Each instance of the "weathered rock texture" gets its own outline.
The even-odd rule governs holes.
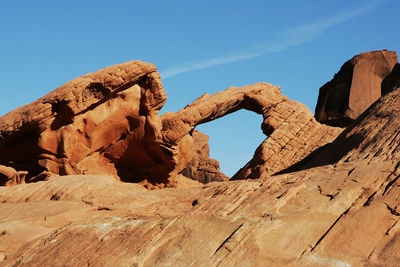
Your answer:
[[[193,143],[191,133],[196,126],[216,119],[241,109],[253,111],[263,116],[262,130],[268,137],[257,149],[252,160],[235,175],[232,179],[258,178],[263,175],[270,175],[283,170],[307,156],[310,152],[332,141],[343,129],[323,125],[317,122],[307,107],[300,103],[289,99],[280,92],[279,87],[264,83],[259,83],[242,87],[232,87],[212,95],[205,94],[183,109],[175,113],[166,113],[162,115],[163,126],[162,133],[164,143],[176,143],[180,150],[187,151],[186,146]],[[187,164],[181,153],[176,160],[178,170],[182,170]]]
[[[192,133],[194,144],[194,151],[193,155],[192,160],[185,168],[181,173],[181,174],[194,180],[198,181],[202,183],[207,183],[215,181],[226,181],[230,179],[220,171],[220,165],[218,161],[209,157],[209,147],[208,143],[209,137],[205,134],[199,131],[195,130]]]
[[[125,63],[109,67],[73,80],[34,102],[11,112],[0,118],[0,164],[29,172],[30,178],[44,171],[62,175],[71,174],[109,174],[127,181],[140,181],[145,179],[161,183],[167,181],[170,172],[174,167],[170,151],[160,145],[161,137],[161,122],[157,114],[167,99],[154,65],[137,61]]]
[[[345,63],[331,81],[322,86],[320,90],[315,112],[315,116],[318,121],[324,123],[334,126],[347,126],[363,112],[383,94],[387,90],[381,87],[381,83],[389,74],[393,69],[394,65],[398,62],[397,53],[392,51],[381,50],[379,51],[368,52],[357,55]]]
[[[263,116],[262,130],[269,138],[259,147],[252,161],[241,170],[235,179],[255,178],[282,170],[302,159],[313,150],[333,140],[341,130],[320,124],[314,120],[311,113],[304,105],[288,99],[282,95],[278,87],[263,83],[238,88],[234,87],[213,95],[204,95],[184,109],[174,113],[166,113],[160,118],[157,113],[167,99],[159,76],[154,65],[138,61],[132,61],[127,63],[116,65],[75,79],[36,101],[13,111],[0,118],[0,164],[13,168],[18,171],[29,172],[27,182],[37,181],[49,174],[63,175],[82,174],[102,174],[111,175],[122,181],[146,183],[149,187],[176,186],[176,177],[180,174],[202,182],[227,180],[226,176],[220,172],[218,161],[209,158],[209,149],[206,136],[194,130],[197,125],[213,120],[241,109],[251,110]],[[18,179],[3,184],[23,183],[23,179]]]
[[[0,188],[0,253],[3,266],[52,266],[56,265],[75,266],[89,265],[94,266],[397,266],[400,260],[400,87],[380,99],[361,116],[331,144],[314,153],[300,171],[251,180],[214,183],[192,188],[145,191],[138,185],[118,182],[107,176],[63,176],[36,183]]]

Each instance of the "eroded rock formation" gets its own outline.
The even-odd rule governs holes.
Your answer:
[[[1,224],[0,259],[3,266],[65,265],[122,266],[243,266],[244,263],[253,266],[397,266],[399,261],[400,239],[400,87],[384,96],[364,113],[330,145],[314,154],[309,163],[314,165],[303,166],[301,171],[253,180],[235,181],[209,184],[191,188],[147,191],[135,184],[119,183],[109,176],[62,176],[46,181],[0,189],[0,220]]]
[[[11,112],[0,118],[0,164],[29,172],[29,176],[33,177],[44,171],[62,175],[71,174],[109,174],[127,181],[138,181],[146,179],[158,183],[166,183],[169,172],[174,168],[169,149],[160,146],[161,134],[161,122],[157,114],[167,99],[154,65],[138,61],[132,61],[109,67],[73,80],[34,102]]]
[[[398,62],[397,53],[392,51],[382,50],[363,53],[355,56],[350,60],[345,63],[331,81],[322,86],[320,90],[315,112],[315,116],[318,121],[330,125],[343,127],[347,126],[379,98],[386,89],[381,87],[381,83],[390,73],[393,69],[394,65]]]
[[[181,174],[201,182],[220,181],[228,179],[220,170],[218,161],[209,158],[209,150],[206,137],[193,129],[198,125],[216,119],[241,109],[253,111],[263,116],[262,130],[268,137],[257,150],[253,159],[236,175],[235,179],[257,178],[261,175],[269,175],[284,169],[305,157],[310,152],[332,140],[342,130],[319,124],[314,120],[311,113],[304,105],[288,99],[280,93],[279,87],[264,83],[241,87],[232,87],[213,95],[205,94],[184,109],[174,113],[166,113],[160,118],[157,113],[167,99],[161,84],[159,75],[153,65],[137,61],[116,65],[75,79],[36,101],[13,111],[0,118],[0,164],[12,167],[19,171],[29,171],[28,182],[40,180],[42,172],[60,175],[81,174],[102,174],[111,175],[123,181],[144,183],[149,187],[176,186],[176,177]]]
[[[0,186],[6,185],[10,186],[12,185],[21,184],[25,183],[25,178],[28,173],[29,172],[23,171],[17,171],[11,167],[0,165]]]
[[[194,180],[198,181],[202,183],[207,183],[215,181],[226,181],[230,179],[220,171],[220,165],[218,161],[209,157],[209,147],[208,142],[209,138],[206,134],[199,132],[201,131],[194,130],[191,136],[193,137],[194,145],[194,151],[192,161],[188,163],[181,173],[181,174]]]
[[[260,114],[264,119],[261,127],[267,138],[257,149],[252,160],[235,175],[232,179],[253,179],[272,174],[283,170],[307,156],[312,151],[332,141],[343,129],[332,127],[318,123],[311,112],[305,105],[287,98],[280,91],[279,87],[264,83],[259,83],[242,87],[232,87],[212,95],[205,94],[183,109],[175,113],[166,113],[162,115],[163,127],[163,139],[165,143],[176,143],[179,149],[186,151],[185,147],[192,143],[191,133],[197,125],[211,121],[241,109],[249,110]],[[185,157],[176,157],[177,170],[182,170],[187,164]]]

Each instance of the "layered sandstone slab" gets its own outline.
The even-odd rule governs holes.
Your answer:
[[[382,81],[388,76],[393,69],[395,64],[398,63],[397,53],[393,51],[383,50],[375,51],[363,53],[355,56],[344,64],[332,80],[320,88],[317,105],[316,104],[315,116],[318,121],[330,125],[343,127],[348,125],[363,112],[382,95],[382,90],[385,91],[381,86]]]

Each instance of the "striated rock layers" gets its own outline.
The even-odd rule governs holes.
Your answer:
[[[400,257],[400,88],[396,87],[378,100],[332,143],[315,151],[300,168],[300,171],[272,176],[263,176],[259,179],[215,183],[189,188],[166,189],[147,191],[135,184],[119,183],[109,176],[61,176],[42,182],[0,188],[0,265],[5,266],[161,266],[398,266]],[[214,111],[208,118],[219,115]],[[199,105],[196,110],[203,111]],[[216,97],[204,96],[211,99]]]
[[[383,94],[388,90],[381,86],[383,80],[390,74],[398,60],[396,51],[381,50],[363,53],[355,56],[344,64],[332,80],[321,87],[315,112],[315,116],[318,121],[329,125],[342,127],[347,126],[363,112]]]

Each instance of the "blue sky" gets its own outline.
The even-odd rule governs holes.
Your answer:
[[[358,53],[374,50],[385,49],[400,51],[400,0],[358,0],[354,1],[306,0],[257,1],[253,0],[204,0],[104,1],[100,0],[80,1],[23,1],[0,1],[0,92],[0,116],[15,108],[33,101],[72,79],[107,66],[135,59],[154,63],[161,73],[168,100],[162,112],[179,110],[205,92],[214,93],[230,86],[241,86],[258,82],[267,82],[281,86],[282,92],[290,98],[302,102],[314,111],[319,88],[333,77],[343,63]],[[245,111],[240,111],[197,128],[210,136],[211,155],[220,161],[222,170],[230,176],[251,158],[255,149],[265,138],[260,130],[261,116]]]

